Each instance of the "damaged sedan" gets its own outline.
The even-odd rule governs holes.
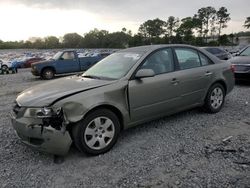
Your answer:
[[[83,74],[74,76],[57,79],[28,89],[19,94],[16,100],[12,115],[12,124],[17,134],[24,143],[36,149],[58,155],[65,155],[73,142],[80,151],[90,154],[97,155],[109,151],[115,144],[121,131],[130,127],[161,117],[196,107],[203,107],[208,113],[215,113],[220,111],[223,106],[226,95],[234,88],[234,74],[230,63],[221,61],[204,50],[186,45],[152,45],[125,49],[117,52],[105,58],[91,68]]]

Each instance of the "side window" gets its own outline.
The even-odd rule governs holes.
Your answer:
[[[155,73],[156,75],[160,74],[174,71],[174,63],[173,59],[172,50],[170,49],[162,49],[164,50],[160,50],[154,53],[148,57],[142,66],[141,69],[152,69]]]
[[[74,53],[72,52],[65,52],[62,56],[63,60],[70,60],[75,59]]]
[[[202,66],[204,66],[212,64],[214,64],[210,61],[212,60],[209,60],[206,56],[201,53],[199,53]]]
[[[189,69],[191,68],[200,67],[201,65],[197,51],[195,50],[184,48],[176,48],[175,50],[179,64],[181,70]]]

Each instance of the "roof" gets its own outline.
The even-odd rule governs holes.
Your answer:
[[[178,44],[165,44],[161,45],[153,45],[141,46],[129,48],[122,50],[118,51],[121,52],[136,52],[145,53],[150,51],[154,51],[154,50],[166,47],[188,47],[197,48],[195,47],[190,45]]]

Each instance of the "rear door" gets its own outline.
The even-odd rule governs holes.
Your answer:
[[[56,63],[56,72],[59,73],[67,73],[80,71],[78,70],[80,69],[78,60],[74,52],[72,51],[67,51],[69,52],[64,52]]]
[[[172,50],[169,48],[167,49],[162,49],[155,52],[146,58],[139,70],[142,69],[151,69],[155,72],[155,76],[153,77],[138,79],[133,79],[129,81],[129,90],[128,88],[129,96],[129,102],[130,106],[131,118],[133,122],[137,122],[149,119],[169,113],[177,110],[180,106],[180,88],[178,84],[176,76]]]
[[[183,48],[175,48],[175,53],[177,61],[179,66],[179,70],[176,77],[178,77],[179,84],[181,88],[181,99],[183,107],[184,108],[195,105],[202,102],[203,101],[206,94],[207,89],[211,83],[213,72],[211,68],[213,67],[207,65],[212,63],[205,55],[201,53],[194,49],[186,47],[181,47]]]

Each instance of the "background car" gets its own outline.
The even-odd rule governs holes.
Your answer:
[[[13,68],[13,64],[11,62],[5,61],[0,60],[0,66],[1,70],[6,71],[9,69]]]
[[[233,57],[230,61],[234,67],[235,71],[235,76],[236,80],[241,80],[250,81],[250,46],[247,46],[236,55],[238,56]]]
[[[232,56],[232,55],[223,49],[219,47],[203,47],[203,49],[204,49],[210,53],[214,55],[220,59],[223,60],[227,60],[233,57]]]
[[[44,58],[36,57],[28,59],[25,61],[24,62],[22,65],[22,68],[30,68],[32,63],[33,63],[45,60]]]

